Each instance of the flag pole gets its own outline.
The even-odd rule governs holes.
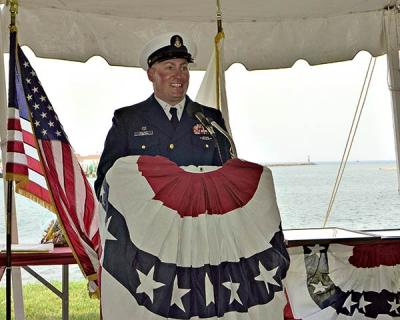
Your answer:
[[[218,33],[223,31],[222,24],[222,16],[221,5],[220,0],[216,0],[217,2],[217,11],[216,15],[217,19],[217,31]]]
[[[215,39],[215,43],[214,43],[216,51],[216,66],[217,66],[215,71],[216,73],[216,93],[217,107],[221,112],[221,98],[220,89],[221,91],[220,76],[219,74],[220,70],[220,60],[218,46],[217,39],[223,31],[222,22],[222,13],[220,0],[216,0],[217,9],[216,13],[217,25],[217,35]]]
[[[11,254],[11,245],[12,209],[12,203],[13,181],[7,181],[7,203],[6,226],[6,319],[11,320],[11,267],[12,263]]]
[[[12,257],[11,247],[12,237],[12,218],[13,196],[13,181],[7,180],[7,200],[6,207],[7,205],[6,216],[6,320],[11,320],[11,279]],[[10,0],[6,2],[9,7],[11,19],[10,26],[10,37],[12,33],[16,33],[17,30],[15,21],[18,10],[18,0]],[[14,75],[15,71],[10,68],[9,73],[10,77],[9,79],[9,83],[15,79]],[[11,48],[13,44],[10,40],[10,56],[11,56],[11,52],[15,52],[15,48]],[[13,101],[11,102],[9,96],[9,104],[15,102]],[[14,89],[9,88],[9,91]]]

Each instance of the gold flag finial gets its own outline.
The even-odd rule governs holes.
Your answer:
[[[9,6],[10,16],[11,16],[10,29],[11,32],[15,32],[17,31],[16,22],[16,17],[18,13],[18,0],[7,0],[6,5]]]

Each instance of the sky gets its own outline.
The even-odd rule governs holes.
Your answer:
[[[243,159],[260,163],[305,162],[309,156],[312,161],[340,161],[342,156],[370,58],[369,52],[361,52],[351,61],[310,67],[307,62],[299,60],[292,68],[266,71],[248,71],[240,64],[233,65],[226,71],[226,77],[230,122],[239,157]],[[106,135],[111,125],[112,114],[115,109],[142,101],[152,93],[152,84],[148,81],[145,71],[137,68],[111,67],[102,57],[94,57],[85,63],[63,61],[37,58],[29,48],[23,47],[62,123],[72,145],[76,152],[82,155],[101,153]],[[353,161],[394,160],[394,139],[391,100],[387,82],[386,56],[378,58],[359,127],[349,159]],[[201,82],[204,72],[192,71],[188,95],[194,99]]]

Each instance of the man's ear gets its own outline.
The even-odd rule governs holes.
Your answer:
[[[154,76],[154,68],[150,67],[149,69],[148,67],[147,73],[148,79],[152,82],[153,82]]]

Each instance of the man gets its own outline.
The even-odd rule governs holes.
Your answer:
[[[229,159],[229,144],[223,135],[217,133],[217,142],[198,121],[186,112],[187,107],[192,101],[186,94],[189,83],[189,69],[188,64],[193,62],[193,57],[187,47],[191,48],[189,41],[178,34],[168,34],[156,38],[147,45],[143,51],[141,59],[141,66],[147,71],[148,79],[153,83],[154,93],[146,100],[135,105],[122,108],[115,111],[112,126],[106,138],[104,149],[99,162],[95,184],[96,195],[99,196],[102,183],[106,173],[118,158],[130,155],[160,155],[168,158],[180,166],[189,165],[221,165]],[[217,110],[203,106],[203,114],[208,118],[212,119],[225,129],[221,113]]]

